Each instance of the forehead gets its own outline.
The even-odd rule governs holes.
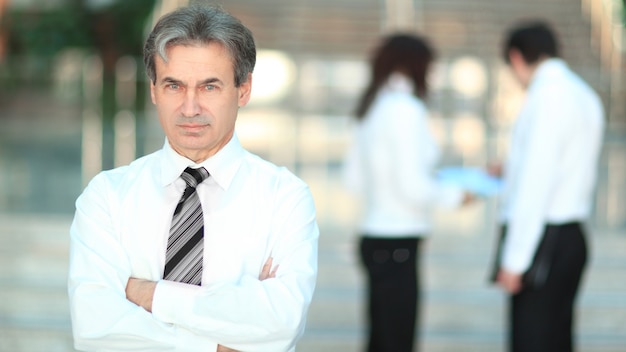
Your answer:
[[[178,44],[167,46],[165,60],[159,55],[156,56],[155,64],[157,76],[161,73],[170,72],[180,72],[195,73],[199,74],[209,72],[225,74],[234,74],[234,67],[232,57],[224,45],[218,42],[208,42],[210,43]]]

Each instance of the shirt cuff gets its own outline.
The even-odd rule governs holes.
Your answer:
[[[463,199],[464,195],[464,190],[460,187],[450,185],[440,186],[440,191],[439,196],[438,203],[441,207],[451,209],[458,207],[462,204]]]
[[[523,251],[522,253],[519,249],[515,250],[505,250],[502,262],[502,267],[506,270],[513,273],[520,274],[524,273],[530,266],[531,262],[527,257]]]
[[[187,316],[192,311],[193,297],[196,296],[200,288],[199,286],[192,285],[166,280],[160,280],[156,286],[153,298],[152,309],[152,314],[158,319],[164,322],[178,325],[181,321],[181,317]]]

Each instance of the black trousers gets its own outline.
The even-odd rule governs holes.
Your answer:
[[[418,324],[419,280],[418,270],[420,237],[390,239],[362,236],[360,244],[360,255],[368,277],[368,294],[369,339],[366,352],[414,352],[414,342],[416,338],[416,328]]]
[[[558,230],[558,234],[555,244],[549,272],[545,284],[537,288],[524,287],[518,294],[510,296],[510,337],[509,349],[513,352],[571,352],[573,348],[573,338],[572,334],[574,305],[580,282],[587,261],[587,247],[584,233],[579,223],[571,223],[563,225],[547,225],[546,231]]]

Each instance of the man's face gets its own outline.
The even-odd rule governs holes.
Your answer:
[[[233,63],[229,53],[222,44],[213,42],[208,44],[188,46],[176,45],[167,49],[168,63],[157,55],[155,59],[156,79],[151,86],[151,98],[156,107],[161,125],[173,149],[180,154],[198,163],[212,156],[224,146],[233,137],[238,108],[246,105],[250,98],[251,82],[251,75],[239,87],[235,87]]]

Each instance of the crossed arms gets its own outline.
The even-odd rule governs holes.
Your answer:
[[[226,248],[213,246],[211,256],[213,270],[210,278],[202,287],[161,280],[163,264],[144,253],[159,253],[159,241],[135,240],[144,233],[151,234],[161,232],[165,226],[148,212],[135,213],[122,224],[118,219],[126,210],[123,204],[106,193],[106,180],[96,179],[77,201],[76,215],[70,231],[70,265],[68,289],[75,347],[80,350],[143,350],[217,351],[219,345],[242,351],[292,351],[303,331],[308,307],[312,298],[317,270],[317,240],[319,235],[309,189],[285,189],[293,199],[271,210],[277,220],[252,234],[247,230],[250,226],[240,220],[240,213],[233,211],[232,217],[222,214],[219,220],[235,226],[250,243],[233,244]],[[266,261],[270,254],[281,269]]]

